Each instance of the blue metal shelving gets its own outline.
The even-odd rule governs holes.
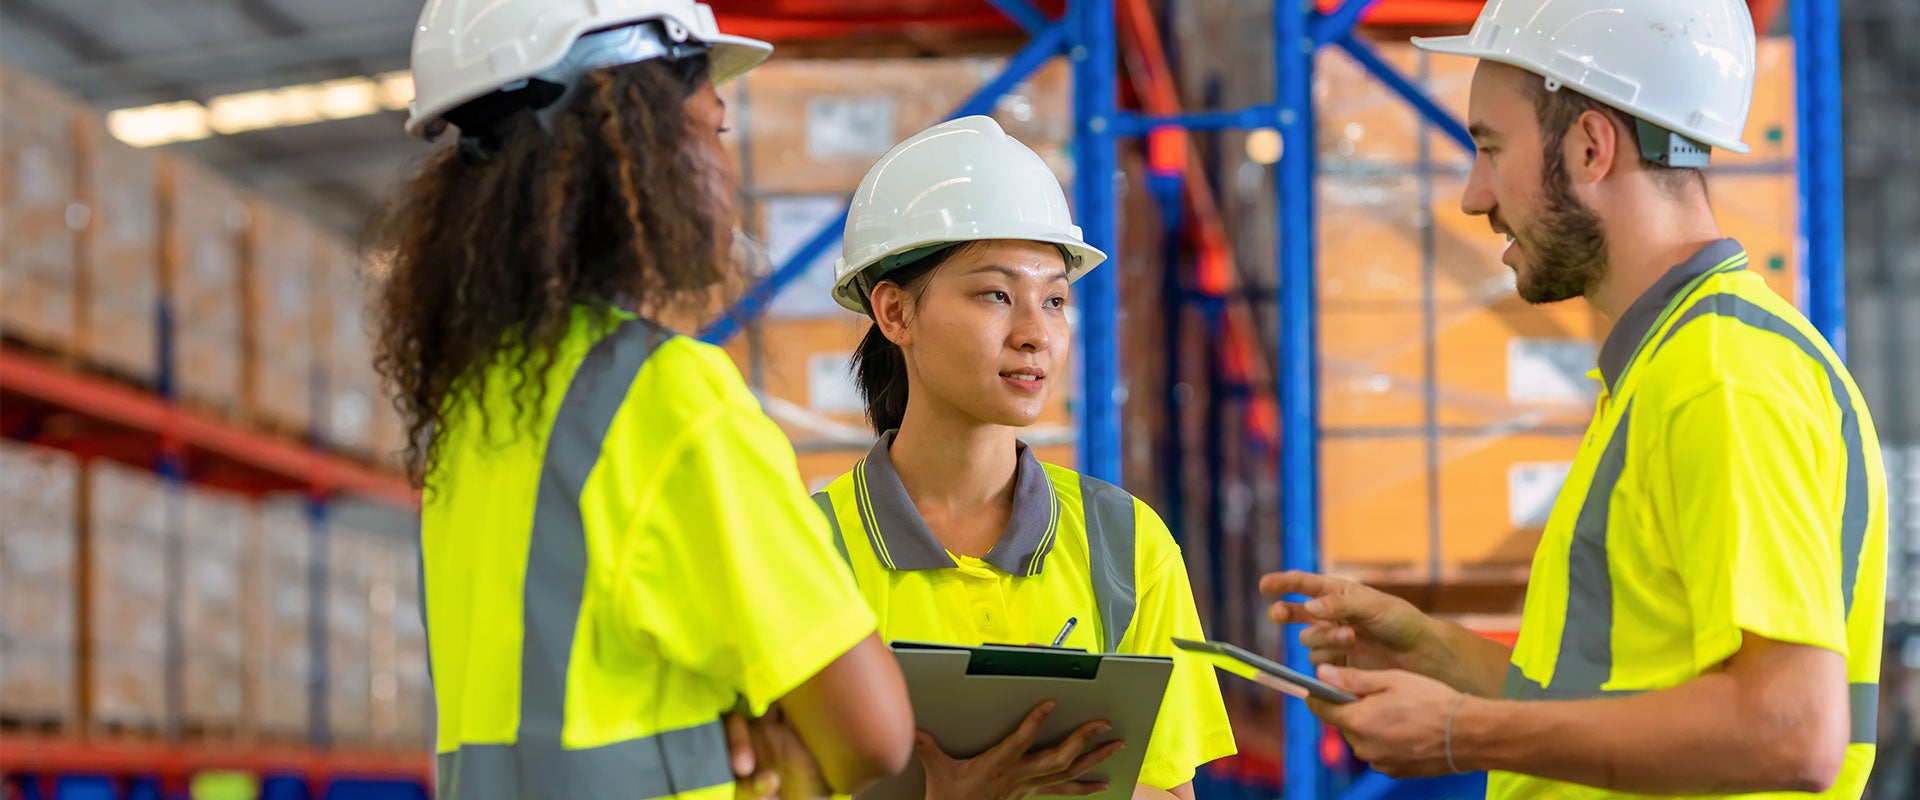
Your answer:
[[[1276,370],[1283,432],[1280,476],[1283,564],[1287,569],[1319,570],[1319,360],[1314,292],[1316,147],[1311,88],[1316,51],[1324,46],[1338,46],[1451,140],[1472,151],[1464,124],[1378,55],[1353,28],[1377,0],[1350,0],[1332,12],[1322,14],[1310,0],[1278,0],[1274,4],[1276,98],[1270,104],[1160,116],[1134,114],[1117,109],[1116,27],[1113,0],[1070,0],[1064,18],[1052,20],[1025,0],[990,0],[1032,36],[1030,43],[952,116],[986,113],[998,98],[1055,55],[1067,55],[1073,62],[1077,216],[1090,243],[1112,254],[1117,243],[1117,142],[1168,125],[1193,131],[1272,127],[1280,132],[1283,148],[1275,184],[1278,195],[1280,340]],[[1801,192],[1808,306],[1814,323],[1839,348],[1844,348],[1842,187],[1839,91],[1839,13],[1835,2],[1794,1],[1792,16],[1800,69],[1799,107]],[[1082,393],[1076,404],[1080,469],[1096,478],[1121,481],[1119,406],[1125,400],[1115,323],[1119,303],[1115,270],[1095,270],[1079,285]],[[703,336],[708,341],[723,342],[765,311],[773,298],[839,240],[846,218],[833,219]],[[1317,800],[1329,796],[1328,775],[1318,756],[1322,728],[1300,703],[1289,703],[1286,714],[1285,795],[1289,800]],[[1400,785],[1370,773],[1347,789],[1346,797],[1464,796],[1478,784],[1455,781]],[[1308,668],[1305,651],[1290,632],[1286,659],[1295,667]]]

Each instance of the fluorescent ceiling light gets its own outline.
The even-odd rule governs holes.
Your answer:
[[[107,116],[108,129],[117,139],[137,147],[148,147],[253,131],[367,116],[384,111],[405,110],[414,93],[410,73],[398,71],[378,75],[355,77],[224,95],[210,99],[205,105],[187,100],[112,111]]]

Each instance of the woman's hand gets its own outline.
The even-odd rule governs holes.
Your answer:
[[[1036,707],[1011,736],[987,751],[971,759],[955,759],[946,755],[932,737],[924,731],[917,733],[915,747],[926,771],[927,800],[1019,800],[1036,795],[1083,796],[1102,792],[1109,786],[1103,781],[1081,781],[1077,779],[1122,749],[1123,742],[1115,741],[1087,751],[1088,741],[1112,729],[1105,721],[1090,722],[1077,729],[1059,745],[1049,749],[1032,749],[1041,725],[1056,705],[1051,700]]]

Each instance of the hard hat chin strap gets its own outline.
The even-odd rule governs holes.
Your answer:
[[[710,47],[692,38],[687,28],[670,20],[650,20],[645,22],[589,33],[579,38],[560,62],[537,75],[510,84],[447,112],[443,118],[460,129],[459,147],[463,157],[475,162],[484,160],[500,149],[503,123],[521,110],[533,110],[543,130],[551,130],[554,122],[576,94],[587,73],[597,69],[634,64],[657,59],[678,60],[706,55]]]

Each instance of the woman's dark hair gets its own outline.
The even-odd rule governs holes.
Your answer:
[[[909,387],[903,350],[887,338],[876,323],[871,325],[853,355],[850,366],[867,407],[867,417],[876,434],[900,428],[907,406]],[[963,243],[940,249],[905,266],[896,267],[872,284],[861,283],[863,298],[871,298],[871,288],[882,283],[890,283],[902,288],[915,303],[922,298],[934,272],[954,257],[970,247],[973,243]]]
[[[709,79],[707,59],[703,56],[601,69],[588,73],[562,109],[545,124],[530,110],[516,111],[497,124],[487,153],[464,147],[440,147],[401,188],[370,231],[370,246],[392,266],[375,295],[376,367],[388,383],[405,423],[407,472],[417,486],[426,486],[437,455],[436,432],[452,410],[485,395],[490,380],[510,380],[515,425],[534,425],[545,396],[545,371],[551,367],[576,307],[623,308],[652,316],[709,300],[711,291],[732,276],[720,243],[732,222],[723,165],[695,137],[682,104]],[[488,432],[496,422],[482,408],[481,424]]]

